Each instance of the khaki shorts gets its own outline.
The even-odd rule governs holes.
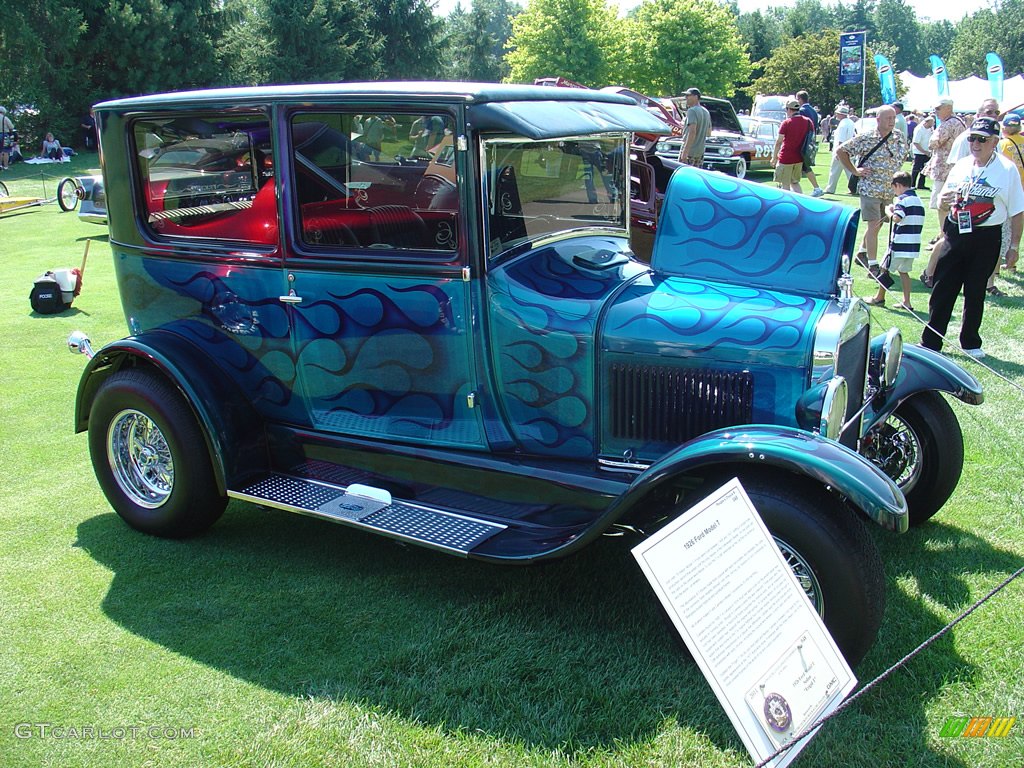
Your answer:
[[[778,164],[775,169],[774,176],[774,180],[785,188],[789,188],[792,184],[799,183],[802,177],[802,162],[798,162],[791,164]]]
[[[899,273],[910,274],[913,270],[913,264],[916,257],[910,256],[892,256],[889,270]]]
[[[866,197],[862,196],[860,199],[861,221],[878,221],[884,219],[884,211],[887,201],[881,198]]]
[[[941,192],[945,183],[946,177],[940,178],[933,178],[933,183],[932,190],[927,208],[934,210],[939,210],[941,206],[940,203]]]

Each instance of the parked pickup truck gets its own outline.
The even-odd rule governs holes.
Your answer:
[[[731,103],[725,99],[702,97],[701,104],[708,110],[711,117],[712,132],[706,141],[704,160],[702,167],[708,170],[716,170],[743,179],[749,172],[770,171],[774,144],[757,135],[745,131]],[[684,141],[680,136],[668,136],[657,143],[656,152],[660,157],[676,159]],[[684,98],[675,97],[670,100],[684,120],[686,105]]]
[[[623,95],[579,89],[508,85],[408,82],[257,87],[142,96],[97,104],[111,248],[129,335],[96,349],[78,387],[74,428],[87,433],[95,474],[113,509],[132,527],[162,537],[194,536],[215,523],[230,498],[304,514],[480,561],[518,565],[570,555],[609,531],[653,532],[728,479],[738,476],[812,602],[852,664],[872,646],[884,612],[883,566],[866,524],[898,533],[938,512],[957,485],[963,459],[962,434],[944,394],[975,404],[983,398],[978,382],[944,357],[901,341],[898,329],[873,329],[866,305],[852,296],[848,269],[858,214],[849,208],[690,168],[678,168],[668,182],[649,266],[633,257],[629,237],[632,136],[665,133],[665,124]],[[92,349],[79,334],[74,347]]]

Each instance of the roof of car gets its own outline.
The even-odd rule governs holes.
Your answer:
[[[140,110],[151,110],[257,105],[273,102],[289,102],[301,105],[343,103],[359,104],[360,99],[377,101],[370,109],[379,110],[380,99],[392,99],[396,108],[423,103],[461,103],[467,106],[467,121],[475,131],[507,132],[533,139],[540,139],[613,132],[668,133],[670,128],[627,96],[593,90],[512,84],[443,82],[375,82],[367,83],[307,84],[215,89],[150,95],[108,101],[96,105],[96,110],[125,113]]]
[[[171,106],[201,102],[246,102],[272,100],[294,100],[329,99],[339,97],[373,97],[392,96],[405,100],[447,100],[478,104],[499,101],[583,101],[617,103],[635,103],[627,97],[602,91],[515,84],[432,81],[365,82],[279,85],[225,88],[163,93],[124,98],[102,102],[96,105],[96,109],[152,108],[156,106]]]

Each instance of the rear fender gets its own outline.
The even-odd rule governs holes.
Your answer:
[[[164,332],[155,331],[114,342],[97,351],[83,373],[77,392],[75,411],[75,432],[88,430],[90,412],[96,395],[104,381],[121,369],[144,366],[154,369],[167,378],[181,393],[192,410],[202,431],[220,492],[226,492],[233,479],[261,470],[267,466],[267,453],[261,419],[248,402],[219,370],[188,341],[179,336]]]
[[[907,507],[904,496],[894,482],[864,458],[840,444],[798,429],[768,425],[750,425],[740,428],[727,428],[711,432],[690,442],[662,458],[637,477],[628,490],[616,503],[619,515],[625,515],[652,494],[662,490],[683,475],[706,472],[719,464],[740,470],[746,465],[752,467],[770,466],[780,470],[780,482],[784,482],[784,472],[804,476],[835,489],[882,527],[898,532],[905,532],[908,526]]]
[[[862,423],[862,436],[888,417],[901,403],[913,395],[923,391],[939,391],[948,393],[968,404],[977,405],[984,401],[983,388],[977,379],[954,362],[939,353],[917,345],[907,344],[903,350],[903,358],[899,373],[893,385],[877,395],[865,411]]]

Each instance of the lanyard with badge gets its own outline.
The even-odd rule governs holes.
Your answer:
[[[961,190],[959,202],[961,204],[966,202],[970,193],[994,158],[994,154],[985,165],[977,170],[976,175],[973,165],[966,188]],[[972,218],[970,210],[961,208],[956,211],[956,220],[959,234],[970,234],[973,230]]]

